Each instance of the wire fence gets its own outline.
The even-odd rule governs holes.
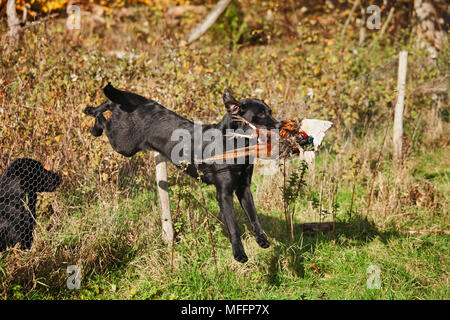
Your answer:
[[[61,181],[61,175],[45,169],[41,162],[28,158],[19,158],[13,162],[3,173],[0,177],[0,252],[19,243],[22,249],[30,249],[33,239],[33,233],[36,222],[36,211],[37,193],[42,192],[51,192],[55,191]]]
[[[33,241],[33,235],[40,217],[45,212],[54,212],[52,205],[56,200],[59,208],[65,212],[83,207],[88,207],[94,203],[100,202],[102,198],[109,198],[120,197],[125,202],[143,189],[155,192],[156,188],[154,180],[154,165],[148,157],[135,157],[129,159],[119,156],[107,159],[100,159],[98,164],[84,169],[85,162],[79,162],[73,156],[65,157],[65,152],[58,152],[55,160],[51,159],[54,155],[55,147],[62,148],[67,147],[68,143],[61,143],[56,146],[37,148],[37,150],[23,150],[0,154],[0,252],[17,245],[21,250],[30,249]],[[156,205],[156,198],[149,200]]]

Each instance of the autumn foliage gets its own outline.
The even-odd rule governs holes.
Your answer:
[[[186,1],[182,0],[74,0],[16,0],[16,7],[18,11],[23,11],[26,5],[32,14],[41,13],[47,13],[59,10],[64,10],[68,4],[83,5],[96,4],[107,7],[114,8],[118,8],[139,3],[158,8],[165,8],[169,6],[180,5],[185,5],[205,3],[212,2],[210,1],[205,1],[195,0],[191,1],[187,0]],[[0,8],[4,7],[7,1],[8,0],[0,0]]]
[[[341,36],[353,3],[340,1],[233,1],[216,23],[198,41],[185,46],[186,37],[217,1],[142,0],[138,1],[80,1],[83,17],[79,31],[66,28],[68,1],[18,0],[19,18],[27,2],[28,23],[21,27],[21,38],[16,47],[0,55],[0,174],[17,157],[33,157],[63,175],[63,182],[56,193],[41,195],[36,240],[31,251],[11,253],[0,260],[0,298],[36,298],[243,299],[343,299],[448,298],[448,264],[442,263],[448,255],[448,239],[434,236],[421,238],[399,236],[403,230],[448,229],[450,136],[448,89],[450,67],[448,43],[434,60],[425,49],[415,47],[406,1],[388,2],[388,8],[379,0],[383,20],[395,4],[395,15],[382,37],[377,30],[366,30],[358,9]],[[268,250],[255,250],[250,263],[243,267],[231,264],[227,236],[217,221],[211,220],[220,273],[214,271],[208,232],[202,232],[207,216],[200,200],[207,199],[207,212],[220,215],[213,191],[186,177],[169,164],[169,187],[176,238],[173,248],[173,262],[162,241],[152,152],[140,152],[130,159],[115,153],[105,135],[94,139],[89,132],[95,121],[81,112],[89,105],[97,106],[106,100],[101,89],[109,82],[122,89],[144,95],[187,118],[205,123],[217,123],[226,112],[221,97],[226,88],[237,98],[253,97],[264,100],[272,109],[275,119],[322,119],[332,121],[313,169],[302,174],[297,159],[280,163],[280,172],[264,177],[256,166],[253,178],[254,198],[274,245]],[[404,122],[404,157],[402,166],[392,166],[391,127],[397,91],[398,51],[409,50]],[[299,223],[332,220],[350,225],[333,233],[310,236],[299,231]],[[67,264],[81,264],[83,271],[83,290],[69,291],[65,286]],[[383,290],[366,290],[366,267],[374,263],[383,266]],[[285,229],[283,190],[293,190],[290,200],[295,242],[289,242]],[[370,212],[365,216],[369,186],[374,185]],[[256,247],[249,226],[245,230],[246,245]],[[294,137],[300,134],[294,122],[286,123],[286,133],[291,128]],[[1,32],[9,29],[3,15],[0,21]],[[5,0],[0,0],[0,13],[5,14]],[[171,5],[181,10],[175,15]]]

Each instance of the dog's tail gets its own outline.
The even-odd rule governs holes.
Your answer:
[[[107,98],[113,102],[120,105],[120,108],[124,111],[128,112],[132,112],[138,107],[149,102],[147,98],[130,92],[124,91],[119,90],[115,88],[109,83],[104,87],[103,91]]]

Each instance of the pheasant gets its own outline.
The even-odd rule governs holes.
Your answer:
[[[315,153],[323,140],[326,131],[332,126],[332,122],[328,121],[312,119],[300,119],[296,118],[291,120],[281,121],[282,125],[279,132],[268,130],[263,127],[258,127],[238,115],[233,115],[234,121],[242,122],[249,126],[253,132],[249,135],[236,133],[228,134],[233,138],[242,138],[255,139],[257,143],[249,146],[231,150],[225,152],[205,159],[205,161],[224,161],[228,159],[235,159],[248,156],[265,159],[286,158],[297,155],[303,160],[310,164],[315,160]]]

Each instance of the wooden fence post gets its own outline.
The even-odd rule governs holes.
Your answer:
[[[401,51],[399,55],[398,79],[397,86],[398,95],[397,99],[397,103],[395,107],[394,122],[393,132],[394,154],[394,159],[399,162],[402,158],[402,146],[403,124],[403,120],[404,102],[406,82],[407,64],[408,51]]]
[[[174,236],[172,220],[170,210],[170,204],[168,191],[167,168],[166,162],[162,155],[155,151],[156,171],[156,179],[158,191],[158,195],[160,208],[161,212],[162,232],[162,236],[165,241],[169,244],[171,244]]]

